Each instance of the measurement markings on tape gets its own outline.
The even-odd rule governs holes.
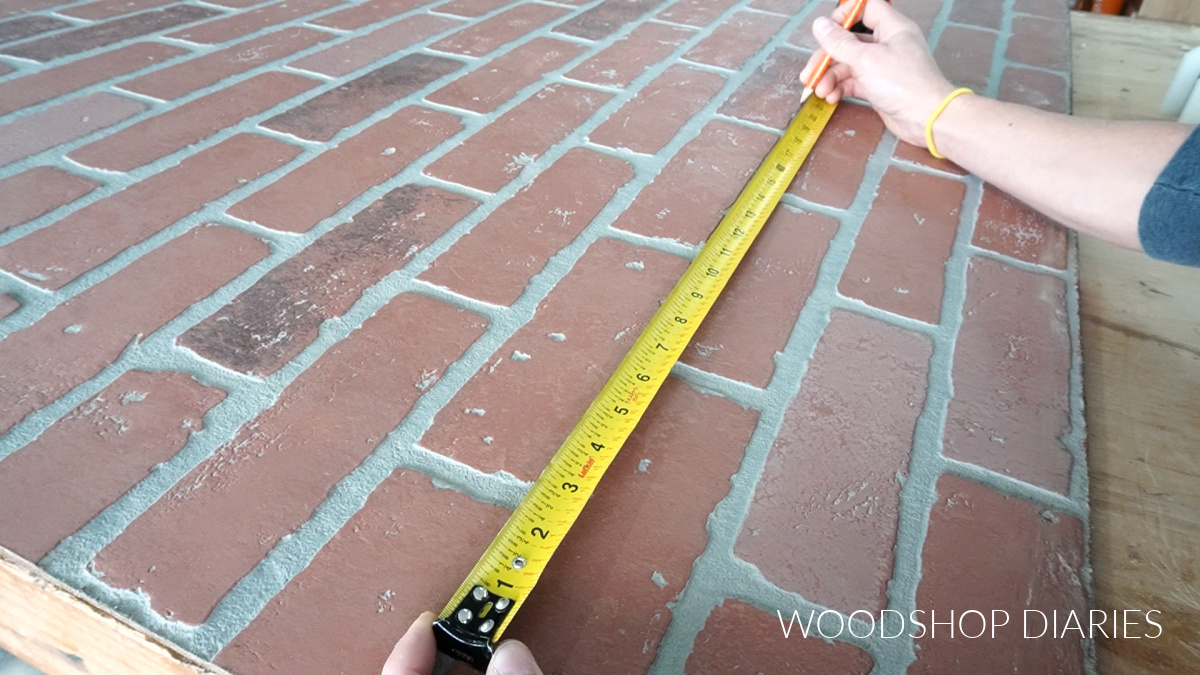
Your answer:
[[[484,671],[492,653],[492,648],[537,581],[558,546],[698,328],[810,152],[836,107],[814,96],[807,100],[614,372],[435,622],[438,650]]]

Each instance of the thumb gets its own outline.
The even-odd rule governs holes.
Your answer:
[[[865,45],[849,32],[828,17],[820,17],[813,23],[813,34],[823,49],[838,62],[854,66]]]
[[[514,640],[506,640],[500,644],[490,662],[487,675],[542,675],[542,671],[537,664],[530,650],[521,642]]]

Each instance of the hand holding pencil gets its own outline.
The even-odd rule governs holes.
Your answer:
[[[828,70],[833,61],[833,56],[826,52],[807,81],[801,100],[801,105],[813,94],[818,84]],[[863,15],[867,0],[844,0],[842,4],[853,3],[843,19],[842,27],[848,30],[858,22]]]

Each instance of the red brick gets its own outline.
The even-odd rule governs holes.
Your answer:
[[[272,26],[293,21],[301,17],[335,7],[341,4],[341,0],[284,0],[256,9],[205,22],[170,34],[167,36],[196,43],[209,44],[218,44],[259,31]]]
[[[714,120],[708,124],[672,158],[651,184],[642,190],[630,207],[617,218],[614,227],[650,236],[662,237],[697,244],[706,239],[775,141],[775,137],[768,133]]]
[[[589,135],[589,141],[615,148],[626,148],[645,154],[654,154],[664,147],[687,121],[704,107],[724,87],[725,79],[721,75],[680,65],[674,65],[644,87],[626,104]]]
[[[887,607],[886,588],[891,577],[899,509],[900,475],[906,473],[917,418],[924,406],[931,343],[924,337],[873,319],[835,310],[811,361],[800,392],[787,409],[735,546],[735,554],[758,567],[767,579],[814,602],[847,613],[858,610],[873,611]]]
[[[309,20],[310,24],[346,30],[354,30],[405,13],[425,4],[425,0],[371,0]]]
[[[881,181],[876,198],[864,222],[839,286],[840,292],[879,308],[930,323],[939,322],[944,285],[945,263],[950,255],[957,228],[965,186],[957,181],[890,168]]]
[[[60,144],[82,137],[146,110],[145,104],[130,99],[105,93],[96,93],[66,102],[0,126],[0,167],[41,152]]]
[[[300,27],[284,29],[147,74],[117,86],[123,89],[165,100],[173,100],[199,89],[213,85],[224,79],[287,56],[334,37],[330,34]]]
[[[893,155],[895,159],[925,166],[942,171],[962,176],[968,175],[966,171],[950,160],[934,158],[925,146],[919,146],[900,141],[896,145]]]
[[[567,77],[596,84],[615,86],[627,86],[647,69],[664,59],[693,34],[693,30],[660,24],[648,23],[637,27],[627,35],[567,73]]]
[[[0,294],[0,319],[7,317],[19,310],[22,305],[21,302],[11,295],[7,294]]]
[[[824,675],[835,673],[841,675],[868,674],[874,663],[867,653],[856,647],[842,642],[827,642],[816,636],[805,638],[795,626],[785,639],[778,614],[767,613],[740,601],[727,599],[709,615],[704,628],[697,636],[686,666],[687,675],[723,675],[736,672],[807,675]],[[791,620],[791,610],[777,607],[785,620]]]
[[[244,8],[256,5],[263,4],[268,0],[205,0],[211,2],[213,4],[230,8]]]
[[[569,151],[513,197],[507,200],[429,266],[419,278],[497,305],[509,305],[517,300],[532,277],[541,271],[549,258],[575,239],[609,201],[618,189],[633,177],[633,169],[624,161],[580,148]]]
[[[808,54],[791,49],[781,48],[774,51],[729,98],[719,109],[720,113],[780,129],[784,129],[799,109],[804,85],[798,80],[798,76],[808,59]]]
[[[6,206],[0,212],[0,232],[24,223],[83,196],[100,185],[92,181],[54,168],[42,166],[30,169],[0,182],[0,202]]]
[[[521,3],[499,14],[467,27],[430,45],[430,49],[471,56],[482,56],[526,34],[567,14],[570,10],[531,3]]]
[[[306,521],[339,480],[360,464],[408,414],[431,373],[443,373],[484,331],[482,318],[422,296],[405,293],[392,301],[289,384],[273,407],[260,414],[139,518],[97,556],[95,565],[110,586],[142,589],[150,595],[155,610],[187,623],[200,624],[219,600],[284,536]]]
[[[947,26],[942,33],[934,53],[935,59],[947,78],[958,85],[970,87],[978,91],[985,89],[989,81],[996,34],[990,31],[954,26]]]
[[[279,166],[297,154],[297,149],[269,139],[248,135],[239,135],[184,160],[180,164],[80,210],[45,228],[36,231],[0,249],[0,266],[16,273],[28,271],[38,276],[28,276],[33,282],[50,289],[59,289],[83,273],[100,265],[130,246],[142,241],[242,184]]]
[[[490,473],[503,469],[526,481],[535,479],[601,387],[686,267],[686,260],[608,239],[598,239],[538,307],[534,317],[508,340],[439,413],[420,443],[425,447]]]
[[[1071,345],[1065,310],[1065,283],[1054,277],[1019,270],[987,258],[975,257],[969,263],[962,327],[956,340],[953,376],[954,396],[949,406],[944,451],[948,457],[977,464],[1012,477],[1064,494],[1068,491],[1072,459],[1060,439],[1070,431],[1069,396]]]
[[[669,5],[655,16],[659,19],[699,27],[704,27],[711,23],[736,2],[736,0],[681,0]]]
[[[426,168],[425,174],[494,193],[502,188],[520,172],[526,162],[534,160],[582,123],[612,96],[606,93],[562,84],[553,84],[547,86],[465,141],[459,146]]]
[[[1069,55],[1070,47],[1069,26],[1068,22],[1032,17],[1017,16],[1012,20],[1012,34],[1009,40],[1006,55],[1013,62],[1060,71],[1069,71]]]
[[[69,158],[84,165],[115,171],[128,171],[197,143],[220,131],[262,112],[319,84],[316,80],[291,73],[266,72],[144,120],[120,131],[69,153]]]
[[[1016,12],[1027,13],[1061,21],[1067,21],[1069,18],[1069,4],[1053,0],[1017,0],[1014,8]]]
[[[899,12],[913,21],[922,29],[924,35],[928,36],[946,0],[893,0],[893,4]]]
[[[974,233],[973,243],[977,246],[1029,262],[1064,269],[1066,265],[1067,249],[1067,234],[1066,230],[1041,214],[989,184],[985,184],[984,192]]]
[[[438,12],[473,18],[481,16],[511,4],[511,0],[456,0],[436,6]],[[581,4],[578,2],[565,2],[559,4]]]
[[[172,0],[99,0],[81,5],[59,9],[55,12],[65,15],[93,21],[97,21],[171,4]]]
[[[41,408],[92,377],[114,361],[132,340],[152,333],[195,302],[203,299],[267,255],[267,247],[261,240],[227,228],[202,225],[140,258],[119,272],[56,307],[34,325],[6,336],[0,347],[0,434],[5,432],[30,413]]]
[[[218,10],[188,5],[176,5],[90,25],[1,49],[1,53],[42,62],[107,46],[115,43],[208,18],[221,14]]]
[[[664,0],[604,0],[594,6],[557,26],[553,31],[590,40],[601,40],[613,34],[629,23],[636,21],[663,3]]]
[[[1007,67],[1003,73],[998,99],[1035,107],[1052,112],[1063,113],[1068,112],[1067,92],[1068,84],[1064,76],[1037,70],[1017,67]]]
[[[274,372],[315,339],[322,321],[345,313],[361,296],[363,291],[390,272],[399,269],[418,251],[446,232],[478,204],[474,200],[433,188],[410,185],[395,189],[359,213],[350,222],[331,230],[299,253],[279,265],[219,311],[183,334],[178,342],[203,357],[238,371],[263,376]]]
[[[962,673],[1041,672],[1072,674],[1085,672],[1083,645],[1076,630],[1067,631],[1065,637],[1024,638],[1026,610],[1038,611],[1052,622],[1057,610],[1058,636],[1071,611],[1085,632],[1090,618],[1083,588],[1084,544],[1082,523],[1072,516],[1047,511],[1031,503],[1001,495],[988,488],[948,474],[940,478],[922,558],[924,562],[916,602],[926,634],[917,640],[917,659],[908,672],[936,674],[948,672],[948,666]],[[965,638],[957,626],[962,614],[972,609],[986,614],[988,633],[976,639]],[[936,620],[945,623],[955,611],[955,635],[951,640],[948,625],[938,625],[936,635],[930,635],[932,610],[937,612]],[[973,636],[981,627],[978,615],[970,615],[961,624]],[[1007,626],[994,627],[992,610],[1008,612]],[[1037,614],[1029,614],[1029,635],[1037,635],[1042,626]],[[1103,628],[1111,635],[1112,614]],[[1145,629],[1155,630],[1143,622],[1132,634]],[[995,622],[1004,624],[1004,614],[995,614]]]
[[[460,120],[448,114],[410,105],[364,130],[233,206],[227,212],[232,216],[283,231],[306,232],[323,219],[332,215],[365,191],[395,176],[412,161],[461,129]]]
[[[612,674],[648,672],[671,619],[671,608],[690,576],[693,563],[707,544],[706,518],[730,489],[729,477],[736,472],[758,416],[725,399],[704,395],[670,377],[607,473],[521,612],[517,614],[507,635],[528,643],[546,673]],[[580,583],[580,579],[597,579],[601,573],[604,583]]]
[[[369,33],[335,45],[290,63],[291,67],[303,69],[335,77],[341,77],[383,58],[394,54],[420,41],[458,25],[457,21],[444,17],[428,15],[416,15],[379,28]]]
[[[820,46],[813,35],[812,28],[816,18],[823,16],[829,17],[838,4],[832,0],[821,0],[821,4],[812,10],[791,34],[788,38],[788,43],[794,45],[810,52],[816,51]]]
[[[13,68],[8,65],[4,63],[0,63],[0,75],[8,74],[13,71]]]
[[[30,15],[6,21],[0,22],[0,42],[14,42],[47,32],[72,26],[72,24],[57,18],[41,15]]]
[[[0,544],[32,562],[41,559],[63,538],[72,534],[152,472],[156,464],[167,461],[180,451],[193,433],[203,430],[203,415],[226,395],[223,391],[200,385],[188,375],[179,373],[130,371],[48,428],[35,440],[0,463]]]
[[[868,160],[882,137],[884,126],[878,115],[866,107],[848,103],[839,105],[826,129],[819,138],[810,157],[801,168],[788,190],[792,194],[814,202],[838,208],[850,207],[862,182]]]
[[[430,101],[482,113],[490,112],[527,86],[539,80],[543,74],[555,69],[583,53],[584,48],[579,45],[549,38],[537,38],[516,48],[467,74],[426,97]]]
[[[829,244],[839,225],[838,220],[822,215],[795,212],[778,207],[754,243],[681,359],[686,364],[765,389],[775,369],[775,357],[785,346],[800,312],[813,288],[818,270]]]
[[[261,126],[309,140],[328,141],[343,129],[362,120],[381,109],[461,67],[461,63],[452,59],[420,53],[413,53],[371,71],[306,101],[262,123]]]
[[[684,58],[699,63],[735,70],[740,69],[744,62],[762,48],[783,26],[787,19],[783,17],[742,11],[734,15],[713,30],[710,35],[702,40],[685,54]]]
[[[127,74],[188,52],[177,47],[155,43],[135,43],[128,46],[0,83],[0,114],[6,114],[86,87],[110,78]]]
[[[1005,11],[1002,3],[998,3],[991,0],[955,0],[949,17],[949,21],[966,24],[994,30],[1001,30],[1002,22]]]
[[[509,512],[492,505],[480,503],[452,490],[435,488],[426,476],[400,469],[379,485],[363,507],[314,558],[214,660],[220,665],[242,675],[274,673],[377,673],[397,639],[421,611],[441,609],[506,520]],[[432,551],[438,552],[439,563],[429,564]]]
[[[794,16],[807,6],[810,0],[754,0],[747,5],[754,9],[778,14],[789,17]]]
[[[0,0],[0,17],[4,17],[17,16],[23,14],[52,8],[62,3],[60,0]]]

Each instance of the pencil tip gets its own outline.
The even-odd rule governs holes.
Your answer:
[[[806,87],[803,92],[800,101],[800,105],[803,105],[814,92],[813,88]]]

